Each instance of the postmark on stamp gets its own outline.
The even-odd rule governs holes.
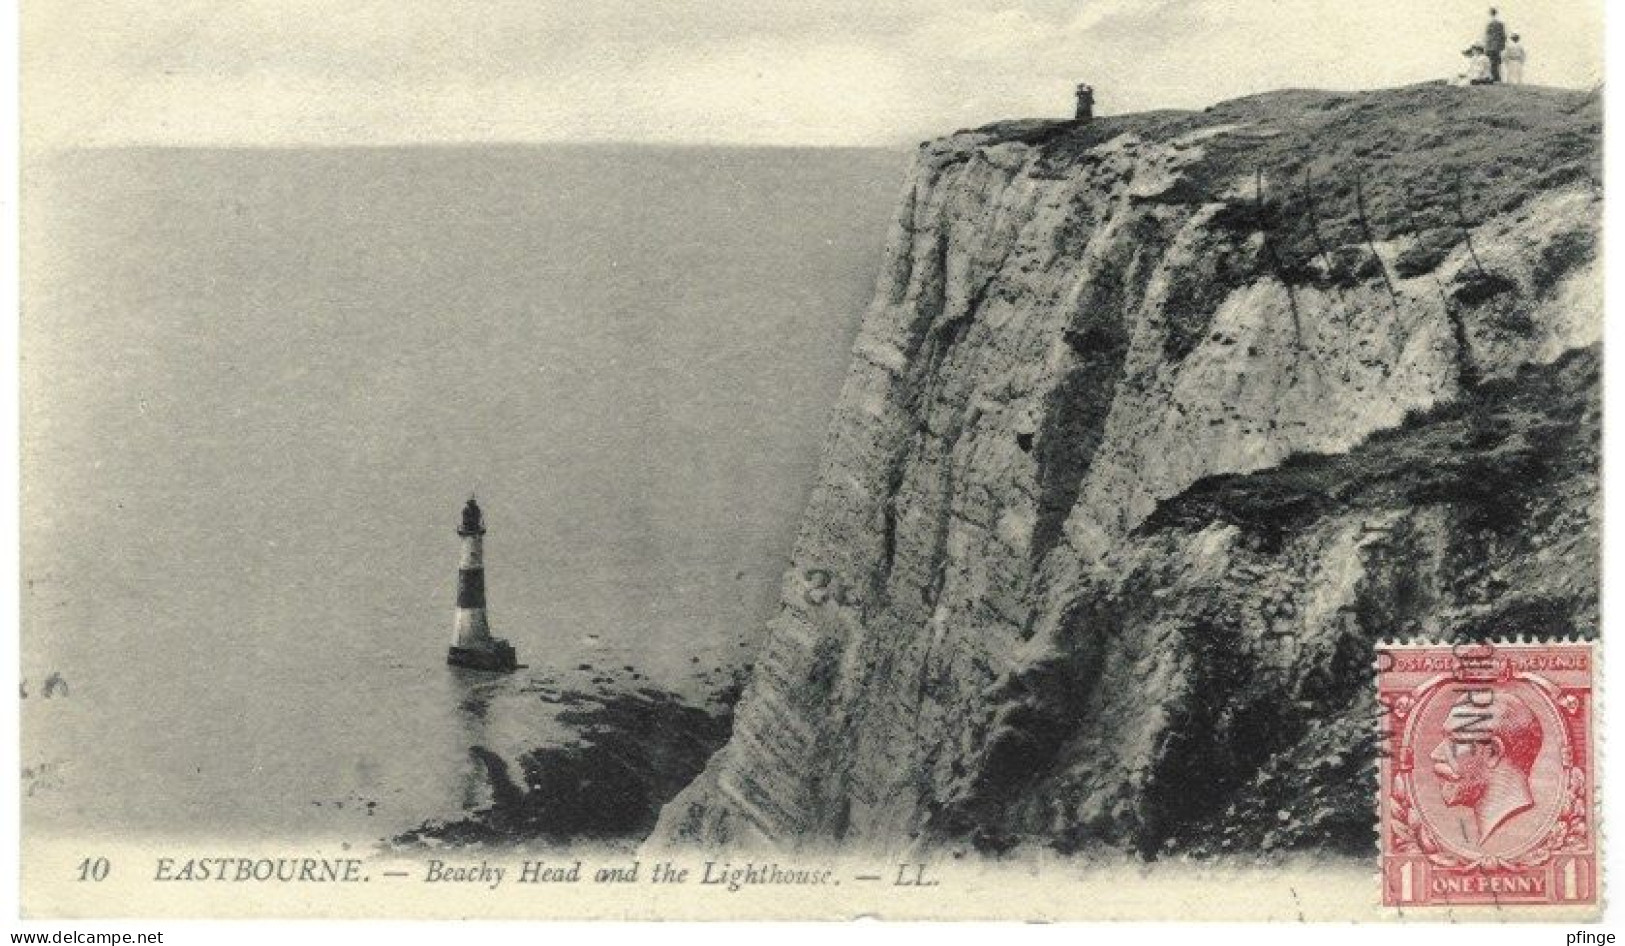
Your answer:
[[[1591,904],[1598,896],[1596,837],[1594,830],[1593,645],[1586,641],[1543,643],[1473,643],[1379,646],[1376,665],[1383,729],[1379,807],[1383,904],[1400,907],[1483,905]]]

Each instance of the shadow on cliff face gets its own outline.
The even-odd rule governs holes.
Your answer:
[[[1594,347],[1569,352],[1550,365],[1524,366],[1515,377],[1486,382],[1453,402],[1409,416],[1399,427],[1377,432],[1346,455],[1300,454],[1262,472],[1207,477],[1160,506],[1138,529],[1143,536],[1167,529],[1194,530],[1216,523],[1234,525],[1274,546],[1287,535],[1337,511],[1452,504],[1478,527],[1502,532],[1526,528],[1529,503],[1542,483],[1566,477],[1595,477],[1598,467],[1600,352]]]
[[[972,777],[958,797],[932,811],[931,833],[993,855],[1032,842],[1073,853],[1100,847],[1132,849],[1144,857],[1254,855],[1303,850],[1363,857],[1371,850],[1377,741],[1369,662],[1377,640],[1421,637],[1482,641],[1522,634],[1596,636],[1599,575],[1594,517],[1600,442],[1600,351],[1596,345],[1475,388],[1461,399],[1413,416],[1342,455],[1301,455],[1266,471],[1206,478],[1164,504],[1136,530],[1128,549],[1074,598],[1045,657],[1001,681],[991,695],[996,708]],[[1336,536],[1350,536],[1360,578],[1345,611],[1310,618],[1316,577]],[[1165,720],[1143,751],[1098,738],[1108,719],[1149,712]],[[1191,552],[1201,539],[1224,542],[1220,551]]]
[[[1201,749],[1166,767],[1151,798],[1165,827],[1155,839],[1164,849],[1201,854],[1309,849],[1360,855],[1370,851],[1378,740],[1368,663],[1377,639],[1434,638],[1482,642],[1518,636],[1596,636],[1599,571],[1591,507],[1597,498],[1600,442],[1600,350],[1595,347],[1570,352],[1550,365],[1526,366],[1513,378],[1487,382],[1452,404],[1414,415],[1396,430],[1382,432],[1345,456],[1305,456],[1260,474],[1205,480],[1159,510],[1145,530],[1228,523],[1278,549],[1326,519],[1370,517],[1366,578],[1352,610],[1340,624],[1322,671],[1279,690],[1234,675],[1256,676],[1258,667],[1232,667],[1228,700],[1212,707],[1231,716],[1228,729],[1211,721],[1189,729]],[[1228,762],[1233,788],[1222,805],[1188,786],[1207,781]],[[1283,700],[1290,697],[1301,713],[1282,716]],[[1404,519],[1379,520],[1384,511],[1405,510]]]
[[[729,735],[737,687],[730,686],[702,706],[689,705],[670,693],[649,688],[619,693],[565,691],[557,695],[538,693],[538,698],[567,707],[556,717],[580,736],[564,745],[534,749],[518,758],[517,772],[498,754],[479,744],[470,748],[470,756],[483,770],[491,791],[491,805],[456,821],[432,821],[390,839],[396,849],[472,846],[562,845],[579,842],[637,843],[653,828],[661,807],[693,779]]]

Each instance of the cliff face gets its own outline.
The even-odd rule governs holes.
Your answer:
[[[868,850],[957,843],[1213,851],[1307,846],[1365,852],[1371,843],[1369,659],[1379,637],[1595,632],[1597,590],[1596,345],[1600,337],[1598,102],[1570,92],[1429,86],[1357,95],[1288,92],[1230,102],[1202,112],[991,126],[922,145],[911,171],[782,593],[727,745],[663,813],[654,841],[792,847],[847,843]]]

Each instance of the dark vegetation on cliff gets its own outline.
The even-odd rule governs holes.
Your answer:
[[[1490,215],[1511,212],[1536,195],[1580,181],[1601,187],[1599,139],[1602,131],[1601,98],[1562,90],[1504,86],[1466,89],[1435,83],[1369,93],[1282,91],[1228,101],[1198,112],[1170,111],[1101,118],[1083,127],[1070,122],[1014,122],[987,126],[979,132],[1038,146],[1046,166],[1058,176],[1100,160],[1090,150],[1127,131],[1151,142],[1164,142],[1227,124],[1256,128],[1202,141],[1203,154],[1174,189],[1146,200],[1192,204],[1215,200],[1238,172],[1256,172],[1256,188],[1230,198],[1225,225],[1270,231],[1285,276],[1302,281],[1351,280],[1360,277],[1355,261],[1340,258],[1339,249],[1405,235],[1421,235],[1424,244],[1395,265],[1405,277],[1428,272],[1465,238],[1464,227]]]
[[[1471,522],[1496,535],[1528,532],[1539,524],[1528,521],[1533,501],[1557,485],[1599,475],[1600,411],[1600,352],[1595,348],[1570,352],[1551,365],[1526,365],[1513,377],[1485,382],[1455,401],[1411,415],[1400,427],[1379,431],[1345,455],[1299,454],[1273,468],[1250,474],[1229,474],[1205,478],[1161,505],[1137,530],[1142,535],[1169,528],[1202,529],[1216,523],[1235,524],[1266,547],[1277,548],[1287,535],[1330,513],[1448,503]]]
[[[1190,206],[1223,201],[1215,225],[1232,238],[1170,295],[1168,356],[1179,360],[1202,338],[1218,304],[1230,289],[1264,275],[1292,286],[1342,290],[1376,278],[1393,290],[1393,279],[1430,274],[1463,243],[1471,249],[1470,229],[1488,217],[1513,213],[1537,195],[1580,182],[1601,191],[1601,99],[1595,94],[1504,86],[1466,89],[1432,83],[1379,92],[1337,93],[1303,90],[1276,92],[1224,102],[1199,112],[1169,111],[1102,118],[1082,127],[1070,122],[1020,121],[988,125],[977,132],[1037,146],[1047,172],[1061,178],[1102,161],[1092,150],[1125,132],[1158,143],[1230,125],[1240,130],[1200,141],[1201,158],[1184,168],[1176,185],[1137,200]],[[1460,310],[1485,306],[1507,295],[1544,293],[1562,275],[1597,252],[1594,233],[1574,233],[1555,245],[1527,285],[1479,262],[1436,290],[1460,326]],[[1385,264],[1374,244],[1401,240],[1405,245]],[[1228,191],[1239,172],[1251,172],[1252,186]],[[1461,371],[1471,381],[1477,368],[1464,360]]]

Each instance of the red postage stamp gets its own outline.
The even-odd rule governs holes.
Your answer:
[[[1384,645],[1377,650],[1378,692],[1383,724],[1380,809],[1383,903],[1388,906],[1591,904],[1598,896],[1596,841],[1593,829],[1594,791],[1593,695],[1595,658],[1592,643],[1567,641],[1552,643],[1467,643],[1452,645]]]

